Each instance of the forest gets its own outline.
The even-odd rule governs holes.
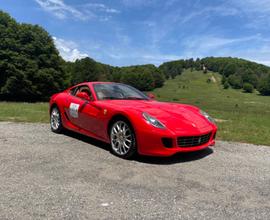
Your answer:
[[[189,59],[166,62],[162,64],[158,67],[152,64],[123,67],[117,67],[104,64],[96,61],[92,58],[88,57],[72,62],[67,62],[60,56],[52,38],[48,32],[38,25],[19,23],[8,14],[0,10],[0,100],[13,101],[25,101],[30,102],[47,101],[51,95],[77,83],[88,81],[110,81],[126,83],[135,87],[143,91],[150,91],[156,88],[162,87],[164,83],[167,79],[172,79],[181,74],[184,69],[201,70],[205,73],[209,71],[217,72],[222,75],[222,81],[224,88],[242,89],[247,92],[259,91],[261,95],[270,95],[270,67],[243,59],[227,57],[208,57],[200,59]]]

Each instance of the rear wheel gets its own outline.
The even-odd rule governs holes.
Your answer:
[[[114,122],[110,130],[110,137],[112,152],[116,155],[122,158],[126,158],[126,159],[130,158],[136,154],[136,141],[134,132],[130,124],[123,120],[119,120],[115,122]]]
[[[50,122],[51,130],[56,133],[61,133],[63,130],[62,122],[61,117],[61,115],[59,110],[56,106],[52,108],[50,116]]]

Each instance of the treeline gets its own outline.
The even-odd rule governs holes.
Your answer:
[[[173,78],[177,75],[182,73],[182,70],[188,68],[192,69],[201,70],[206,73],[208,70],[222,74],[222,82],[225,89],[231,87],[235,89],[243,89],[247,92],[253,92],[254,89],[256,89],[263,95],[270,95],[270,67],[260,64],[242,59],[229,57],[207,57],[202,59],[192,59],[173,61],[162,64],[159,68],[163,70],[165,74],[166,78]]]
[[[165,80],[164,73],[159,69],[155,66],[150,64],[148,65],[142,65],[123,67],[115,67],[107,65],[98,62],[88,57],[72,62],[67,62],[65,66],[65,70],[69,77],[70,84],[76,84],[81,82],[90,81],[109,81],[120,82],[128,84],[133,86],[143,91],[149,91],[155,88],[162,87]]]

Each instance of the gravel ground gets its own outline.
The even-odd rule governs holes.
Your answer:
[[[89,138],[69,132],[61,135],[53,134],[47,124],[29,124],[0,122],[0,219],[220,219],[270,219],[270,147],[252,145],[239,143],[217,142],[216,147],[195,153],[181,154],[168,158],[139,157],[131,161],[120,159],[110,154],[107,145]]]

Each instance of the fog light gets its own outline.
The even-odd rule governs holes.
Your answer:
[[[172,148],[173,146],[173,142],[172,138],[162,138],[162,142],[165,147],[168,148]]]

